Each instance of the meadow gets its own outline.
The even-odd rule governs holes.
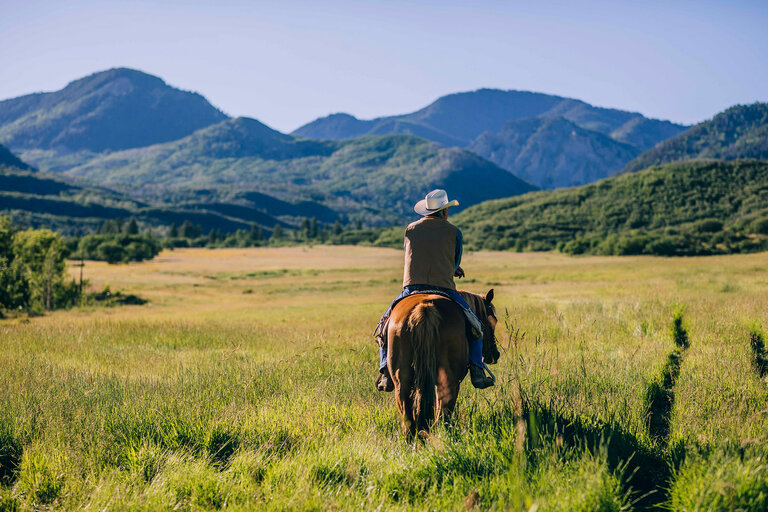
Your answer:
[[[378,353],[371,334],[379,316],[401,288],[402,251],[385,248],[319,246],[309,247],[164,251],[153,261],[118,265],[86,261],[85,274],[95,290],[105,286],[149,300],[142,306],[84,307],[37,317],[0,319],[0,510],[62,509],[117,510],[445,510],[595,511],[624,510],[768,510],[768,355],[764,346],[768,327],[768,256],[764,254],[677,258],[592,256],[571,257],[555,253],[474,252],[465,255],[463,288],[481,294],[494,287],[500,322],[497,331],[502,358],[495,368],[498,386],[481,392],[464,383],[454,424],[437,426],[427,438],[409,444],[400,431],[393,396],[374,389]]]

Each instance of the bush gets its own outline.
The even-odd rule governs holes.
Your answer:
[[[751,228],[753,232],[759,234],[768,235],[768,216],[757,219],[752,223]]]
[[[122,261],[123,257],[123,250],[116,242],[110,241],[105,241],[97,247],[95,258],[92,257],[88,259],[96,259],[109,262],[113,264]]]
[[[678,248],[680,244],[677,237],[669,236],[662,236],[650,242],[648,249],[648,253],[661,256],[673,256],[678,255]]]
[[[645,253],[648,241],[648,237],[640,236],[627,235],[629,236],[619,237],[614,246],[613,254],[618,255],[639,255]]]
[[[121,262],[142,261],[154,258],[162,248],[159,240],[155,236],[144,234],[118,234],[107,234],[87,235],[79,240],[77,252],[77,256],[87,259],[106,261],[112,264]]]
[[[574,255],[578,255],[583,254],[588,251],[592,247],[588,240],[582,237],[578,237],[563,244],[560,249],[563,253]]]
[[[713,233],[717,232],[722,231],[723,227],[723,222],[716,219],[705,219],[700,221],[699,221],[694,224],[694,231],[701,233]]]

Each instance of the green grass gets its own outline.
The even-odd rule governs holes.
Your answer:
[[[148,305],[113,308],[89,307],[31,319],[0,320],[0,509],[213,510],[217,509],[342,510],[433,510],[477,508],[485,510],[646,510],[658,503],[680,510],[764,510],[768,388],[755,365],[751,333],[765,331],[768,276],[764,254],[705,258],[571,258],[554,254],[468,253],[464,267],[472,280],[466,287],[480,293],[494,286],[502,322],[497,330],[501,352],[497,387],[480,392],[463,383],[454,425],[437,427],[430,437],[410,445],[400,432],[393,397],[373,390],[377,353],[370,334],[381,312],[399,289],[402,252],[384,249],[321,246],[266,249],[184,250],[163,253],[153,262],[113,266],[88,261],[85,276],[99,289],[107,285],[149,299]],[[655,386],[674,395],[663,432],[650,429],[649,393]],[[670,354],[683,354],[671,380]],[[681,328],[687,334],[688,349],[676,344]]]

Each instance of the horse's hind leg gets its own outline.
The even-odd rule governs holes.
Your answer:
[[[446,424],[450,425],[458,396],[460,384],[450,370],[442,368],[438,371],[438,381],[437,385],[438,401],[438,412]]]
[[[413,374],[410,366],[403,368],[399,368],[392,374],[395,385],[396,402],[401,418],[401,426],[404,434],[411,438],[415,436],[417,430],[414,416],[413,381]]]

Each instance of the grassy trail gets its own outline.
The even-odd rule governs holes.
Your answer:
[[[455,426],[439,429],[424,444],[408,445],[399,432],[393,397],[373,390],[377,352],[370,335],[380,314],[400,289],[402,252],[388,249],[325,246],[312,248],[193,250],[165,252],[152,262],[113,266],[87,262],[86,275],[99,290],[105,285],[149,299],[148,305],[62,311],[41,318],[0,320],[0,510],[41,508],[131,510],[287,509],[394,510],[480,509],[499,510],[642,510],[662,502],[676,510],[765,510],[768,493],[768,386],[761,372],[768,315],[768,261],[765,254],[701,258],[600,257],[576,258],[554,254],[470,253],[464,257],[468,278],[460,286],[479,293],[495,288],[497,308],[505,314],[497,333],[502,352],[496,388],[480,392],[463,385]],[[689,344],[675,343],[674,319],[678,313]]]

